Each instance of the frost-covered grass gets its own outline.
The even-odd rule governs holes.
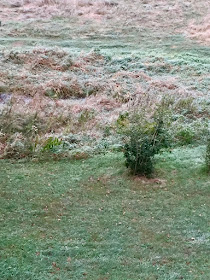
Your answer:
[[[50,162],[46,163],[29,163],[1,160],[0,167],[0,180],[1,184],[0,199],[1,222],[0,233],[0,276],[1,280],[16,279],[26,280],[45,279],[120,279],[186,279],[190,280],[209,279],[209,262],[208,251],[209,241],[208,218],[210,213],[209,204],[209,178],[203,169],[205,160],[204,147],[175,149],[158,157],[156,167],[156,173],[153,179],[140,178],[130,176],[123,163],[122,153],[111,153],[101,156],[97,156],[87,160]]]

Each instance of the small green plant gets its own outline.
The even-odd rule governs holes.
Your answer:
[[[82,111],[79,117],[78,121],[80,125],[84,124],[89,120],[93,119],[95,115],[95,114],[94,110],[90,110],[86,109]]]
[[[129,122],[129,113],[127,112],[123,113],[121,113],[118,118],[116,122],[117,127],[119,130],[124,128],[128,126]]]
[[[125,144],[124,151],[124,155],[126,159],[126,166],[131,169],[132,173],[134,174],[150,176],[154,169],[154,155],[158,153],[162,147],[168,147],[167,134],[163,126],[164,126],[162,119],[158,119],[153,122],[145,121],[131,128],[129,132],[129,141]]]
[[[46,152],[47,151],[54,151],[56,147],[60,146],[62,143],[63,142],[56,137],[55,138],[53,137],[49,137],[44,144],[42,151]]]
[[[108,125],[104,127],[103,136],[106,137],[110,136],[112,133],[112,127],[109,125]]]
[[[177,135],[178,141],[179,141],[181,145],[185,145],[192,144],[192,143],[194,139],[194,133],[191,128],[185,127],[187,128],[184,128],[179,131],[178,131]]]

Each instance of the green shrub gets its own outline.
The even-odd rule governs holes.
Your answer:
[[[208,137],[209,129],[209,123],[208,119],[203,118],[192,120],[180,115],[175,116],[176,115],[172,116],[172,120],[171,124],[168,129],[169,132],[174,146],[180,146],[192,144],[199,144],[203,145],[204,139],[205,141]],[[177,119],[174,118],[177,117]]]
[[[168,147],[167,134],[164,128],[163,120],[159,119],[151,123],[151,122],[147,121],[143,121],[143,123],[132,126],[128,133],[129,139],[128,143],[125,144],[124,151],[124,155],[126,159],[126,166],[131,169],[132,173],[137,175],[144,175],[148,176],[151,175],[154,169],[154,155],[158,153],[162,147]]]
[[[180,144],[183,145],[193,144],[192,143],[195,137],[194,133],[191,128],[185,127],[187,128],[184,128],[177,132],[177,135],[176,135]]]

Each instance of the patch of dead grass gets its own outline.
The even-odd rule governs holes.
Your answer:
[[[206,45],[210,45],[210,15],[206,16],[201,24],[197,24],[194,22],[189,25],[189,31],[190,37],[199,41],[208,44]]]
[[[0,5],[2,11],[1,18],[4,20],[9,20],[15,18],[22,21],[33,18],[40,19],[46,18],[50,18],[54,16],[63,16],[67,17],[72,15],[75,16],[84,17],[84,19],[97,20],[101,20],[102,17],[109,13],[109,9],[110,10],[116,7],[119,4],[113,0],[96,0],[98,1],[90,0],[30,0],[11,0],[7,1],[3,1]]]

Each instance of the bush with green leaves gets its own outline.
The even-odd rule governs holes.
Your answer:
[[[150,121],[144,120],[139,123],[134,125],[129,129],[128,133],[128,137],[129,141],[125,144],[124,151],[124,155],[126,159],[126,166],[130,169],[133,174],[138,175],[142,175],[149,176],[153,173],[154,167],[154,156],[163,148],[168,146],[168,139],[166,129],[164,129],[164,123],[162,119],[158,118],[152,122]]]

